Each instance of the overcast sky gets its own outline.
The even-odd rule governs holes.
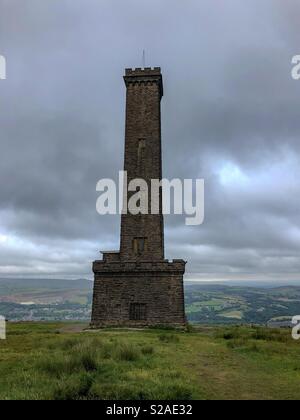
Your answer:
[[[276,279],[285,280],[300,279],[300,82],[291,78],[291,58],[300,52],[300,0],[57,0],[0,0],[0,53],[7,59],[7,80],[0,80],[0,276],[26,276],[91,277],[91,264],[101,250],[119,249],[119,217],[97,215],[95,205],[97,197],[96,184],[100,178],[115,177],[123,164],[125,88],[122,78],[125,67],[141,67],[142,49],[146,49],[146,65],[162,67],[165,91],[162,106],[164,177],[204,178],[206,183],[205,223],[195,227],[185,226],[183,217],[166,218],[166,253],[168,258],[185,258],[188,262],[186,279]]]

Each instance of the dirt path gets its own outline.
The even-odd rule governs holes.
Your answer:
[[[61,328],[58,330],[62,333],[78,333],[83,332],[90,327],[88,323],[79,323],[77,324],[66,324]]]

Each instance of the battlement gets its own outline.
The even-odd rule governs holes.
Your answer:
[[[146,76],[150,75],[159,76],[161,75],[161,68],[159,67],[150,68],[152,67],[146,67],[144,68],[129,68],[125,69],[125,76]]]
[[[139,68],[131,69],[129,68],[125,69],[125,73],[124,80],[127,87],[130,85],[140,84],[140,85],[156,83],[159,87],[161,98],[163,95],[163,81],[160,67],[153,67],[155,68],[148,67],[143,68]]]

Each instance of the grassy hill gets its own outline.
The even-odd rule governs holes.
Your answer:
[[[115,330],[104,330],[100,332],[82,332],[83,324],[41,323],[8,324],[8,339],[0,342],[0,399],[300,399],[300,371],[299,342],[292,340],[289,330],[274,330],[261,328],[231,327],[207,327],[191,332],[183,332],[156,330],[133,331]]]

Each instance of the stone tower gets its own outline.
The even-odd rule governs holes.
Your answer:
[[[151,201],[149,197],[149,214],[123,214],[121,220],[121,239],[120,252],[103,252],[103,260],[93,262],[93,269],[95,276],[92,317],[92,326],[96,328],[114,326],[136,327],[161,325],[184,326],[185,322],[183,279],[186,263],[182,260],[169,261],[164,259],[164,233],[162,207],[162,193],[160,189],[158,200],[160,210],[155,214],[151,214]],[[136,69],[126,69],[124,78],[127,90],[126,103],[125,156],[124,170],[127,171],[128,183],[137,178],[145,180],[150,188],[151,179],[162,179],[161,126],[161,110],[160,105],[163,94],[163,82],[160,68]],[[126,200],[130,200],[130,192]]]

